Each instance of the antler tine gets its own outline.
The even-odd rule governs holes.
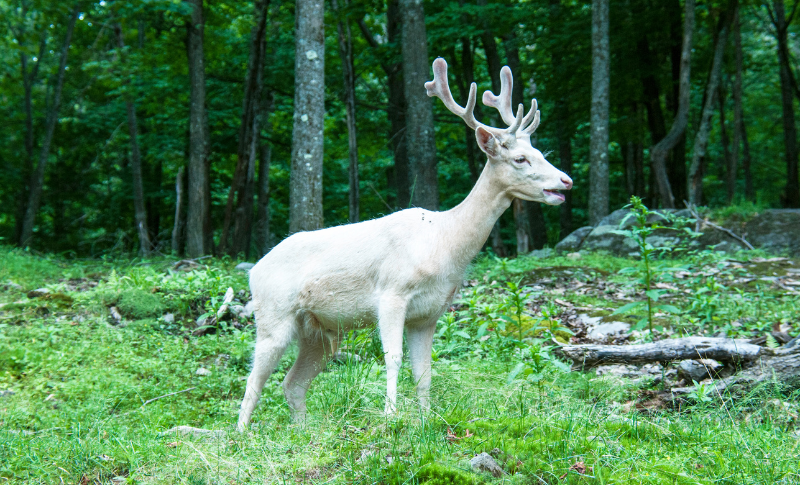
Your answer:
[[[540,121],[540,112],[538,109],[538,104],[536,99],[532,99],[531,104],[531,108],[527,115],[522,120],[521,124],[524,128],[520,131],[529,137],[538,128]]]
[[[462,107],[454,101],[449,85],[447,75],[447,62],[442,58],[438,58],[433,62],[434,80],[424,83],[429,97],[438,97],[450,111],[463,119],[470,128],[475,129],[479,126],[488,127],[477,121],[474,115],[477,87],[475,83],[471,84],[468,100],[466,107]]]
[[[497,109],[505,123],[510,126],[515,123],[515,119],[511,104],[511,100],[513,83],[513,79],[511,71],[508,66],[504,66],[501,70],[500,74],[501,84],[501,90],[499,96],[490,91],[485,91],[482,98],[484,105]]]

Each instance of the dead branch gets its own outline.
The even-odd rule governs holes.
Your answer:
[[[754,247],[747,241],[743,237],[736,234],[732,231],[726,228],[720,226],[711,222],[707,219],[702,217],[697,211],[695,206],[687,201],[684,201],[684,203],[692,214],[698,221],[702,221],[702,223],[725,233],[731,237],[737,240],[746,246],[750,250],[754,250]]]

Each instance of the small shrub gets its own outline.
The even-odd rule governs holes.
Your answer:
[[[165,311],[165,306],[160,296],[136,288],[132,288],[121,293],[117,300],[116,305],[121,314],[125,317],[131,319],[140,319],[158,317]]]

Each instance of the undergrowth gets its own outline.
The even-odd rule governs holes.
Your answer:
[[[736,399],[704,388],[679,409],[658,409],[643,414],[624,406],[639,395],[639,383],[572,371],[551,352],[555,342],[573,338],[566,324],[565,304],[605,312],[636,296],[636,285],[622,269],[642,267],[640,261],[586,253],[579,261],[563,257],[498,260],[483,256],[472,268],[460,300],[441,318],[434,343],[432,410],[423,414],[415,403],[410,366],[404,365],[399,385],[399,413],[390,419],[383,415],[385,376],[379,339],[373,329],[350,333],[342,349],[358,357],[334,363],[314,381],[309,393],[309,417],[304,423],[292,423],[280,386],[297,350],[291,348],[265,387],[250,433],[233,432],[254,341],[254,326],[224,327],[212,335],[194,336],[195,320],[217,304],[229,286],[246,302],[246,274],[233,271],[234,261],[205,261],[186,272],[174,268],[174,261],[67,261],[0,248],[0,343],[0,480],[15,483],[364,483],[410,484],[481,483],[724,483],[800,483],[797,425],[798,395],[774,382]],[[661,262],[670,267],[656,283],[675,286],[663,295],[681,310],[679,314],[656,315],[677,335],[686,331],[757,336],[777,322],[797,328],[797,304],[763,282],[737,283],[741,275],[724,256],[710,253]],[[472,471],[469,460],[483,451],[491,454],[506,474],[498,478]],[[223,431],[218,437],[161,434],[179,424]],[[41,287],[70,299],[25,297],[28,291]],[[109,316],[109,306],[118,308],[124,319],[120,324]],[[569,291],[579,283],[592,291]]]

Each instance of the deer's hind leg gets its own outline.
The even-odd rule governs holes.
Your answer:
[[[255,347],[253,367],[247,381],[245,394],[242,403],[237,427],[239,431],[243,431],[249,423],[253,412],[259,400],[264,384],[276,367],[293,337],[296,329],[296,320],[294,316],[283,315],[279,316],[266,312],[256,311],[256,318],[258,327],[257,336],[257,342]]]
[[[312,381],[324,368],[327,362],[337,350],[339,343],[339,337],[326,335],[325,332],[310,330],[302,333],[299,339],[298,352],[298,357],[292,368],[287,374],[283,382],[284,394],[295,420],[303,420],[306,416],[306,394]]]

